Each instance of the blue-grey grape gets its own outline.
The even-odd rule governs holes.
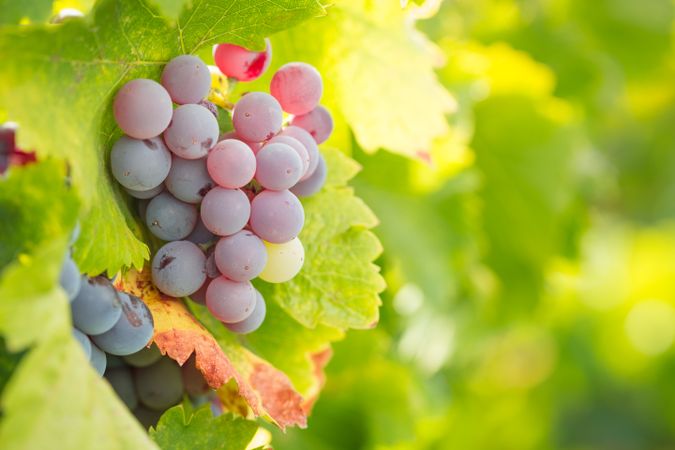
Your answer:
[[[152,278],[155,285],[161,292],[169,296],[178,297],[188,296],[198,290],[206,278],[205,264],[206,260],[204,253],[194,244],[188,241],[175,241],[166,244],[157,251],[152,261]]]
[[[170,122],[173,110],[173,106],[169,93],[157,82],[147,79],[135,79],[126,83],[118,92],[114,100],[113,109],[115,120],[124,133],[137,139],[148,139],[158,136],[166,129]]]
[[[73,336],[80,345],[88,360],[91,355],[91,342],[88,336],[79,330],[73,327],[72,332]]]
[[[161,83],[169,93],[173,101],[178,104],[197,103],[208,95],[211,84],[211,76],[208,68],[199,57],[192,55],[181,55],[172,59],[165,67],[162,73],[161,79]]]
[[[164,133],[164,140],[171,151],[178,156],[185,159],[197,159],[205,157],[210,149],[216,144],[219,134],[219,129],[217,120],[209,110],[202,106],[195,104],[186,104],[175,109],[171,123]]]
[[[183,390],[183,386],[180,369],[176,362],[169,358],[162,358],[150,366],[134,370],[134,379],[139,400],[142,404],[151,409],[163,411],[179,402],[182,396]]]
[[[143,348],[151,339],[154,331],[154,322],[151,313],[145,304],[138,298],[132,295],[125,293],[119,293],[119,298],[122,305],[122,313],[116,324],[109,330],[103,334],[97,335],[91,337],[95,344],[101,349],[107,353],[120,356],[128,355],[136,352]]]
[[[130,410],[136,408],[138,404],[138,399],[135,388],[131,371],[128,367],[124,366],[111,368],[106,371],[104,376],[120,398]]]
[[[174,156],[170,171],[165,181],[166,188],[178,199],[184,202],[191,203],[197,203],[201,202],[204,196],[215,184],[207,172],[206,163],[206,158],[189,160]]]
[[[78,267],[70,255],[67,255],[62,265],[59,278],[60,285],[66,293],[67,297],[72,302],[78,294],[81,288],[81,276]]]
[[[247,318],[240,322],[232,323],[226,323],[224,324],[229,330],[239,334],[248,334],[258,329],[262,324],[266,315],[266,304],[260,292],[256,290],[255,292],[256,296],[256,302],[252,313]]]
[[[239,281],[247,281],[256,277],[263,269],[267,261],[267,253],[263,241],[250,231],[244,230],[230,236],[221,238],[215,247],[214,255],[216,264],[219,271],[230,280]]]
[[[137,407],[133,409],[133,413],[137,420],[147,429],[156,425],[161,417],[164,411],[158,411],[150,409],[142,405],[138,405]]]
[[[160,194],[164,189],[164,185],[160,184],[154,188],[146,190],[136,190],[124,188],[127,193],[131,196],[137,199],[141,200],[150,199]]]
[[[78,295],[71,304],[71,311],[74,326],[85,333],[91,335],[95,335],[103,333],[111,329],[118,321],[122,313],[122,307],[117,292],[107,278],[103,276],[99,276],[91,278],[83,277],[82,282],[82,286]]]
[[[305,197],[313,195],[321,189],[325,183],[327,175],[327,167],[324,159],[322,155],[319,156],[319,163],[313,174],[308,178],[298,183],[290,189],[292,193],[300,197]]]
[[[289,241],[298,235],[304,225],[304,210],[298,198],[288,190],[278,191],[267,190],[258,194],[251,203],[251,211],[250,224],[253,232],[263,240],[274,243],[283,243]]]
[[[230,280],[223,276],[211,280],[206,292],[206,306],[215,317],[222,322],[227,323],[232,323],[239,322],[247,318],[251,313],[255,305],[255,290],[250,282],[238,282]]]
[[[97,372],[101,377],[105,373],[107,362],[107,358],[105,352],[99,349],[96,345],[92,343],[91,348],[90,362],[92,366]]]
[[[163,240],[169,241],[182,239],[188,236],[195,227],[198,219],[198,213],[195,206],[177,199],[169,193],[165,192],[153,198],[147,206],[145,219],[149,230],[156,236]]]
[[[128,136],[122,136],[113,146],[110,156],[112,173],[115,178],[123,187],[137,191],[143,191],[152,189],[162,184],[169,172],[171,164],[171,155],[161,138],[151,138],[142,140],[134,139]]]
[[[269,94],[261,92],[252,92],[243,96],[235,105],[232,118],[234,127],[238,136],[247,141],[256,142],[260,142],[269,139],[279,132],[282,126],[283,116],[282,108],[277,100]]]
[[[123,360],[133,367],[146,367],[158,361],[162,356],[161,352],[157,346],[153,345],[154,346],[144,348],[133,354],[129,355],[123,356]]]
[[[292,147],[281,143],[274,143],[263,146],[256,156],[256,170],[255,179],[266,189],[278,191],[288,189],[295,185],[301,178],[303,169],[303,165],[299,155]]]
[[[193,397],[201,396],[210,391],[210,388],[201,372],[197,369],[195,356],[193,354],[180,368],[182,376],[183,385],[188,394]]]
[[[220,236],[225,236],[233,234],[241,230],[246,224],[250,218],[251,206],[247,196],[243,191],[236,189],[225,189],[220,187],[216,187],[207,193],[202,202],[200,212],[202,221],[207,228],[213,233]]]

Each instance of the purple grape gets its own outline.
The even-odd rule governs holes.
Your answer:
[[[91,349],[90,362],[92,366],[97,372],[101,377],[105,373],[107,362],[106,354],[95,345],[92,342]]]
[[[139,191],[149,190],[161,185],[169,172],[171,165],[171,155],[161,138],[152,138],[139,140],[123,135],[113,146],[110,157],[113,176],[120,184],[126,188]]]
[[[297,236],[301,230],[304,223],[304,211],[302,205],[296,196],[287,190],[281,191],[272,191],[266,190],[257,195],[251,203],[251,213],[250,224],[254,233],[266,241],[274,243],[285,243]]]
[[[322,79],[320,73],[312,66],[308,64],[300,62],[293,62],[286,64],[279,68],[272,78],[270,86],[270,92],[279,102],[285,112],[296,115],[306,114],[316,107],[322,95],[323,87]]]
[[[106,378],[116,393],[129,409],[134,409],[138,404],[138,399],[132,376],[131,371],[128,367],[123,366],[121,367],[109,368],[106,372],[104,377]]]
[[[266,189],[277,191],[288,189],[293,186],[299,181],[302,174],[303,165],[299,155],[293,148],[287,145],[279,143],[266,144],[256,155],[256,170],[255,179]]]
[[[214,186],[214,182],[209,175],[206,168],[206,158],[189,160],[174,156],[173,159],[171,169],[165,181],[166,188],[179,200],[189,203],[198,203],[202,201],[204,195]]]
[[[207,100],[202,100],[196,104],[204,107],[210,111],[214,116],[217,120],[219,118],[219,114],[218,107],[213,103]]]
[[[317,168],[320,153],[316,142],[312,136],[305,130],[296,126],[288,126],[279,134],[282,136],[287,136],[292,137],[301,142],[301,143],[306,149],[309,155],[309,167],[301,179],[302,180],[309,178]]]
[[[240,190],[233,190],[216,187],[207,193],[202,202],[200,211],[202,220],[207,229],[213,233],[220,236],[225,236],[233,234],[239,231],[245,226],[249,219],[251,211],[251,206],[247,196]]]
[[[200,217],[199,217],[195,226],[194,230],[184,239],[195,244],[206,244],[210,242],[215,239],[215,235],[210,232],[205,226],[202,221]]]
[[[70,255],[67,255],[62,265],[59,278],[60,285],[65,292],[70,302],[74,300],[78,294],[81,288],[81,278],[79,269]]]
[[[224,323],[232,323],[239,322],[247,318],[252,312],[255,305],[255,290],[250,282],[238,282],[229,280],[225,276],[221,276],[212,280],[207,289],[206,296],[206,306],[217,319]]]
[[[203,252],[194,244],[188,241],[175,241],[166,244],[158,250],[152,261],[152,278],[155,285],[161,292],[169,296],[178,297],[188,296],[198,290],[206,278],[205,269],[206,258]]]
[[[287,145],[294,149],[300,158],[302,162],[303,166],[301,178],[306,173],[309,168],[310,162],[310,157],[308,152],[304,145],[298,140],[290,136],[284,135],[277,135],[268,141],[267,144],[279,143]]]
[[[330,136],[333,130],[333,119],[329,111],[321,105],[319,105],[307,114],[296,116],[291,120],[290,124],[304,129],[309,132],[318,144],[325,142]]]
[[[161,358],[159,361],[145,368],[138,368],[134,370],[134,378],[136,389],[140,402],[148,408],[159,411],[163,411],[179,402],[182,397],[183,391],[183,386],[180,368],[176,362],[169,358]]]
[[[118,92],[114,100],[113,109],[115,120],[124,133],[136,139],[148,139],[160,135],[170,123],[173,111],[173,106],[169,93],[157,82],[147,79],[135,79],[126,83]]]
[[[283,115],[281,107],[275,98],[268,94],[261,92],[252,92],[243,96],[235,105],[232,118],[234,127],[238,136],[247,141],[256,142],[261,142],[274,136],[281,128],[283,119]]]
[[[260,292],[256,290],[255,292],[256,296],[256,302],[252,313],[247,318],[240,322],[232,323],[225,323],[224,325],[231,331],[240,334],[248,334],[258,329],[262,324],[266,315],[266,304]]]
[[[95,335],[103,333],[111,329],[118,321],[122,313],[122,306],[117,292],[112,285],[109,279],[103,276],[88,278],[83,276],[82,285],[79,293],[71,304],[71,312],[73,325],[83,332],[90,335]]]
[[[211,76],[207,66],[201,59],[193,55],[181,55],[172,59],[165,67],[162,73],[161,79],[161,83],[166,89],[174,102],[179,104],[198,103],[208,95],[211,84]]]
[[[185,159],[197,159],[205,157],[210,149],[214,146],[217,141],[219,134],[219,130],[218,123],[210,111],[202,106],[194,104],[188,104],[177,107],[174,111],[172,119],[170,124],[164,133],[164,140],[171,151],[178,156]]]
[[[72,329],[72,334],[75,339],[80,345],[88,360],[91,356],[91,342],[89,338],[86,334],[79,330],[75,328]]]
[[[210,152],[207,159],[207,166],[208,172],[211,177],[219,186],[229,189],[236,189],[244,186],[252,180],[256,170],[256,159],[254,154],[250,147],[243,142],[235,139],[228,139],[219,142]]]
[[[131,196],[140,200],[145,200],[150,199],[156,196],[161,193],[164,189],[164,184],[160,184],[154,188],[146,190],[136,190],[124,188],[127,193]]]
[[[210,283],[211,279],[207,277],[201,287],[195,292],[189,296],[191,300],[198,304],[205,305],[206,303],[206,292]]]
[[[119,356],[129,355],[138,351],[145,346],[149,342],[153,335],[154,329],[154,322],[151,313],[145,304],[138,298],[132,295],[120,292],[119,297],[122,307],[122,313],[116,324],[109,330],[102,334],[91,336],[92,340],[99,348],[107,353]]]
[[[183,202],[177,199],[167,192],[164,192],[152,199],[147,207],[146,214],[146,223],[150,231],[156,236],[163,240],[170,241],[182,239],[188,236],[195,227],[198,219],[198,214],[197,209],[194,205]]]
[[[263,270],[267,261],[267,253],[263,241],[251,232],[246,230],[242,230],[236,234],[226,237],[220,239],[215,248],[214,255],[216,264],[220,272],[230,280],[239,281],[247,281],[257,277],[259,273]]]
[[[324,185],[327,175],[327,167],[323,155],[320,155],[319,159],[319,163],[313,174],[308,178],[298,183],[290,189],[292,193],[299,197],[307,197],[312,195],[319,191]]]

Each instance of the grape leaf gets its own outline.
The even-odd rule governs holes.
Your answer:
[[[139,424],[128,412],[125,405],[121,402],[108,384],[91,367],[80,347],[72,338],[69,328],[53,334],[26,355],[6,387],[1,402],[4,413],[0,428],[0,441],[4,450],[46,449],[54,447],[56,437],[59,449],[152,449],[156,448]]]
[[[164,413],[155,427],[150,429],[150,437],[162,448],[176,450],[206,449],[211,450],[245,450],[247,446],[254,436],[258,426],[255,422],[239,418],[235,418],[228,413],[215,418],[210,409],[210,405],[205,405],[194,411],[187,411],[183,405],[178,405],[168,410]]]
[[[51,159],[43,162],[23,167],[13,167],[6,178],[0,181],[0,300],[0,333],[4,335],[9,349],[15,351],[22,349],[34,342],[49,337],[54,330],[69,328],[69,315],[66,304],[62,299],[63,293],[57,282],[66,247],[66,237],[59,240],[58,236],[68,236],[73,226],[78,206],[74,193],[66,187],[64,166]]]
[[[5,0],[0,0],[0,25],[13,24],[19,24],[23,18],[33,22],[45,21],[51,15],[52,9],[52,0],[35,0],[27,1]]]
[[[144,0],[100,0],[86,18],[70,20],[61,25],[35,25],[0,29],[0,54],[13,63],[0,65],[0,109],[7,111],[9,118],[20,123],[18,138],[20,147],[36,149],[39,157],[55,155],[69,160],[73,183],[82,198],[85,210],[81,237],[76,246],[76,258],[82,269],[91,275],[106,271],[113,273],[123,266],[133,265],[140,268],[149,256],[148,247],[139,239],[140,233],[125,201],[126,197],[112,181],[106,164],[108,151],[114,138],[119,135],[112,118],[111,103],[114,92],[125,81],[136,77],[158,78],[163,64],[174,56],[222,40],[244,45],[260,45],[265,35],[322,13],[323,9],[316,0],[270,2],[266,0],[237,1],[229,0],[189,2],[182,12],[177,24],[171,24]]]
[[[344,183],[358,171],[357,164],[336,150],[328,149],[323,152],[327,162],[329,176],[323,190],[311,197],[303,200],[306,217],[305,226],[300,235],[306,254],[304,267],[296,277],[288,282],[268,287],[273,297],[289,315],[307,327],[313,328],[320,324],[342,329],[372,327],[378,322],[380,300],[378,294],[385,286],[378,267],[371,263],[381,252],[381,245],[375,236],[368,230],[377,224],[377,219],[367,206]]]
[[[238,391],[257,416],[265,416],[283,428],[289,425],[306,425],[306,416],[302,408],[302,397],[294,388],[286,375],[240,345],[232,333],[226,330],[222,324],[212,317],[206,308],[191,305],[191,310],[197,312],[198,322],[189,312],[181,300],[166,296],[158,291],[152,283],[149,271],[138,272],[131,269],[116,281],[117,288],[142,298],[151,311],[155,322],[155,332],[153,339],[161,351],[182,365],[194,351],[196,359],[196,368],[200,370],[211,387],[217,390],[233,377],[238,385]]]

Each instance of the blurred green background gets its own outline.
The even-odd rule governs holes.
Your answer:
[[[309,421],[309,429],[274,434],[275,449],[577,449],[675,449],[675,213],[675,104],[674,1],[666,0],[448,0],[423,4],[414,26],[436,44],[441,57],[436,75],[457,101],[456,112],[448,116],[452,132],[435,142],[430,162],[416,162],[387,152],[365,153],[352,138],[352,154],[364,167],[354,186],[382,221],[376,231],[386,250],[379,263],[388,282],[380,324],[374,331],[352,332],[337,346],[327,370],[327,383]]]

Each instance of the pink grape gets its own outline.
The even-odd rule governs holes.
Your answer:
[[[214,185],[213,181],[209,176],[206,166],[206,158],[192,160],[184,159],[174,155],[172,159],[172,165],[168,175],[165,181],[166,188],[170,192],[177,198],[182,201],[195,204],[201,202],[204,196]]]
[[[255,290],[250,282],[238,282],[227,279],[224,275],[212,280],[209,285],[206,292],[206,306],[215,317],[222,322],[227,323],[234,323],[239,322],[247,318],[252,313],[255,306]]]
[[[263,241],[250,231],[243,230],[235,234],[220,239],[215,248],[214,255],[216,264],[220,272],[230,280],[239,281],[247,281],[256,277],[263,269],[267,261],[267,253]]]
[[[306,114],[316,107],[322,95],[323,88],[323,84],[321,76],[317,69],[308,64],[300,62],[294,62],[286,64],[279,68],[272,78],[270,86],[270,92],[279,102],[284,111],[291,114],[298,115]]]
[[[315,140],[307,131],[299,127],[291,125],[285,128],[280,134],[282,136],[287,136],[292,137],[299,141],[306,149],[309,155],[309,167],[301,179],[302,180],[309,178],[316,169],[319,159],[319,150]]]
[[[217,235],[221,236],[225,236],[233,234],[239,231],[245,226],[249,219],[251,210],[251,205],[247,196],[240,190],[232,190],[219,187],[216,187],[207,193],[202,202],[201,207],[201,219],[208,230]]]
[[[242,187],[251,181],[256,171],[256,158],[250,147],[243,142],[235,139],[228,139],[218,143],[208,155],[207,164],[207,169],[212,178],[219,186],[230,189],[234,189]]]
[[[309,132],[318,144],[325,142],[331,135],[334,126],[332,117],[329,111],[321,105],[319,105],[308,113],[302,115],[296,116],[291,120],[290,124],[304,129]]]
[[[211,76],[207,66],[199,57],[192,55],[181,55],[172,59],[165,67],[161,76],[161,83],[169,93],[174,102],[180,104],[197,103],[204,99],[208,94],[211,86]]]
[[[294,149],[300,158],[302,162],[303,166],[301,177],[306,173],[309,168],[310,160],[309,154],[307,150],[301,142],[295,138],[285,135],[277,135],[268,141],[267,144],[278,143],[285,144],[289,146]]]
[[[291,188],[290,191],[299,197],[307,197],[312,195],[319,191],[323,186],[325,182],[327,174],[327,167],[323,155],[320,155],[319,162],[316,170],[310,177],[305,180],[301,181]]]
[[[160,135],[169,125],[173,111],[173,106],[168,91],[157,82],[147,79],[135,79],[128,82],[118,91],[113,104],[113,111],[116,122],[125,134],[137,139],[148,139]]]
[[[271,61],[271,47],[269,39],[265,39],[266,47],[265,51],[260,52],[252,51],[242,47],[232,44],[223,43],[215,46],[213,55],[215,63],[223,74],[229,77],[234,78],[240,81],[251,81],[261,76],[267,69]]]
[[[177,107],[174,112],[170,124],[164,133],[164,140],[171,151],[178,156],[185,159],[198,159],[206,156],[208,152],[215,144],[218,138],[219,132],[218,122],[210,111],[202,106],[194,104],[188,104]]]
[[[137,191],[144,191],[153,189],[162,184],[171,169],[171,154],[160,138],[155,138],[139,140],[123,135],[113,146],[110,156],[111,167],[113,176],[123,187]]]
[[[281,107],[275,98],[268,94],[261,92],[252,92],[243,96],[235,105],[232,118],[234,127],[238,136],[247,141],[256,142],[261,142],[271,138],[280,131],[283,119],[283,115]]]
[[[304,223],[304,210],[298,198],[288,190],[276,191],[265,190],[257,195],[251,203],[251,211],[250,224],[254,233],[266,241],[274,243],[285,243],[297,236],[301,230]]]
[[[231,331],[240,334],[248,334],[258,329],[264,321],[266,314],[266,304],[260,292],[256,290],[255,292],[256,296],[256,301],[252,314],[241,322],[231,323],[226,323],[225,326]]]
[[[299,180],[302,174],[303,165],[298,153],[289,146],[281,143],[266,144],[256,155],[256,162],[257,166],[255,178],[264,188],[276,191],[288,189],[296,184]]]

